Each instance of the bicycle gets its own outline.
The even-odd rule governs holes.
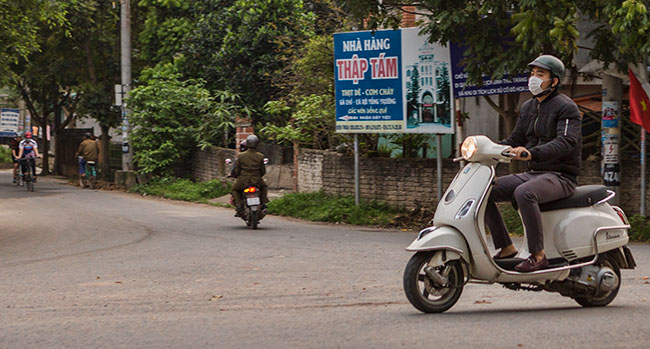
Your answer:
[[[86,161],[85,165],[85,172],[86,176],[80,176],[80,186],[84,189],[87,185],[90,189],[94,189],[96,185],[97,170],[96,169],[96,161]],[[82,157],[79,158],[82,159]]]
[[[19,161],[24,162],[25,166],[24,165],[25,170],[23,172],[23,167],[22,162],[20,165],[21,172],[19,178],[19,185],[25,185],[27,190],[33,192],[34,190],[34,179],[32,169],[32,163],[26,158],[24,158]]]

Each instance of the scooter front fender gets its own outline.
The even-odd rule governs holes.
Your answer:
[[[467,263],[470,264],[470,252],[466,241],[462,234],[455,228],[448,226],[433,226],[424,229],[419,233],[417,238],[405,249],[408,251],[416,251],[414,252],[424,251],[445,250],[454,252]]]

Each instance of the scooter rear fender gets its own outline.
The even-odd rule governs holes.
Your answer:
[[[433,226],[424,229],[419,233],[417,238],[405,249],[408,251],[415,251],[413,252],[427,251],[444,250],[454,252],[447,254],[447,259],[463,259],[466,263],[470,264],[470,252],[467,243],[461,233],[453,227],[447,226]]]

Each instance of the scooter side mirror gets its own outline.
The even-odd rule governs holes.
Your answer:
[[[226,160],[225,158],[225,163],[228,165],[232,164],[233,161],[231,159],[227,158]]]

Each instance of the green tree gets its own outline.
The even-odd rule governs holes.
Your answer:
[[[71,25],[74,29],[72,37],[75,47],[82,59],[81,69],[78,71],[80,83],[78,90],[81,96],[78,110],[79,114],[93,118],[99,123],[101,131],[101,150],[100,157],[103,175],[108,176],[110,171],[109,136],[110,128],[117,127],[121,121],[119,110],[112,106],[114,95],[113,88],[114,84],[119,82],[120,67],[119,63],[118,38],[117,26],[119,22],[118,11],[114,10],[109,2],[96,0],[84,2],[76,8],[70,21]]]
[[[290,62],[291,48],[304,42],[312,34],[313,18],[304,8],[301,0],[208,0],[197,16],[197,28],[187,39],[189,43],[186,53],[186,62],[183,71],[191,77],[200,77],[206,80],[206,86],[210,91],[225,90],[240,95],[243,103],[252,110],[261,111],[264,104],[280,92],[273,84],[273,76]],[[260,120],[257,114],[256,119]]]
[[[152,66],[160,62],[169,63],[178,54],[182,53],[188,36],[196,27],[196,15],[208,0],[140,0],[137,4],[141,12],[138,19],[143,22],[137,24],[141,27],[138,36],[138,42],[140,49],[138,53],[138,58],[147,64]]]
[[[588,34],[594,40],[594,46],[590,57],[603,61],[607,66],[611,63],[615,64],[621,72],[626,72],[628,67],[632,68],[637,75],[647,75],[644,71],[650,51],[650,19],[648,13],[648,2],[640,0],[609,0],[591,1],[581,0],[577,2],[580,9],[599,25],[594,31]]]
[[[48,125],[55,135],[71,122],[80,96],[74,89],[79,83],[79,77],[78,72],[83,63],[80,62],[80,56],[75,49],[70,28],[59,26],[52,26],[47,22],[41,24],[36,34],[37,44],[40,49],[32,52],[25,58],[19,59],[17,63],[11,64],[9,74],[10,82],[19,92],[26,104],[32,119],[46,133]],[[44,160],[42,174],[50,174],[49,161],[49,141],[47,137],[43,137],[41,146]],[[71,11],[75,10],[76,1],[60,2],[67,9],[66,20],[70,18]],[[53,120],[49,117],[56,112],[56,118]],[[68,113],[64,116],[62,112],[64,108]],[[61,137],[56,137],[57,141],[61,142]]]
[[[265,112],[274,115],[285,115],[291,112],[289,125],[281,126],[274,124],[269,124],[260,130],[262,135],[281,144],[290,145],[297,144],[306,145],[318,149],[327,149],[332,145],[333,141],[335,125],[335,121],[333,105],[333,97],[330,95],[316,95],[314,94],[300,99],[293,111],[286,103],[279,101],[269,102],[265,107]]]
[[[62,2],[35,0],[0,0],[0,45],[0,85],[8,82],[9,64],[16,64],[21,59],[25,59],[31,54],[39,50],[41,42],[38,37],[39,30],[44,27],[50,28],[65,25],[66,3]]]
[[[517,74],[527,71],[527,64],[541,53],[557,55],[569,68],[577,48],[576,41],[579,35],[576,29],[577,17],[577,8],[574,1],[564,0],[525,0],[496,0],[474,1],[470,0],[448,1],[426,0],[371,0],[355,1],[344,1],[345,7],[359,19],[366,19],[370,28],[376,28],[381,25],[398,26],[403,5],[416,5],[416,12],[428,20],[422,24],[422,33],[428,36],[430,42],[453,42],[462,43],[466,48],[462,62],[468,74],[468,83],[482,83],[483,75],[498,78],[508,74]],[[517,115],[518,94],[499,96],[499,103],[494,103],[490,98],[484,98],[504,119],[508,131],[513,130]]]
[[[131,91],[128,102],[133,111],[131,121],[133,128],[131,138],[134,149],[134,159],[140,173],[168,176],[174,173],[175,166],[190,166],[192,153],[199,145],[206,146],[217,144],[224,129],[230,127],[235,116],[246,112],[237,105],[238,96],[222,91],[216,92],[216,97],[206,90],[204,80],[183,80],[178,68],[178,63],[166,63],[143,71],[140,86]]]

